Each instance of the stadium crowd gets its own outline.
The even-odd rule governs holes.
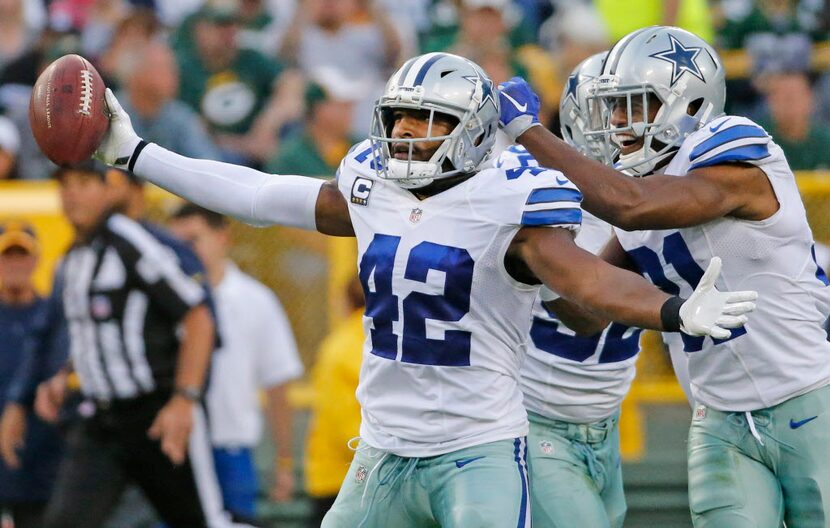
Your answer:
[[[813,147],[827,138],[830,121],[830,79],[822,69],[827,66],[825,43],[830,36],[830,10],[825,3],[806,0],[689,0],[617,2],[610,0],[336,0],[100,0],[5,0],[0,6],[0,114],[0,178],[43,179],[50,175],[49,163],[37,149],[26,122],[29,89],[43,67],[62,54],[77,52],[92,60],[132,116],[138,134],[189,156],[230,161],[275,171],[319,175],[330,174],[353,140],[368,133],[372,106],[389,74],[408,56],[438,50],[460,54],[482,65],[496,84],[518,74],[529,79],[541,96],[545,123],[557,131],[558,98],[568,74],[584,58],[602,50],[633,29],[653,24],[676,25],[697,33],[723,51],[741,50],[744,66],[729,68],[730,109],[768,125],[797,169],[828,168],[828,153]]]
[[[748,116],[765,127],[784,151],[794,171],[830,169],[830,15],[830,4],[807,0],[264,0],[0,0],[0,180],[39,180],[66,177],[40,153],[27,122],[30,90],[41,71],[55,58],[76,52],[90,59],[119,98],[140,137],[186,156],[232,162],[273,173],[331,177],[352,145],[369,132],[374,102],[381,94],[387,78],[407,59],[422,52],[449,51],[479,63],[497,85],[518,74],[528,79],[541,98],[541,121],[552,131],[559,133],[559,97],[573,67],[634,29],[655,24],[682,26],[721,49],[727,59],[728,113]],[[225,506],[239,522],[257,523],[254,500],[288,501],[301,492],[314,498],[311,526],[317,526],[337,492],[352,456],[345,442],[358,434],[359,409],[353,397],[360,360],[360,291],[351,283],[347,295],[350,314],[323,344],[311,376],[315,395],[305,464],[295,464],[291,449],[291,415],[285,395],[285,383],[303,374],[289,325],[275,296],[226,258],[231,241],[225,217],[186,204],[171,219],[170,229],[191,245],[205,267],[183,272],[201,278],[219,331],[209,384],[218,394],[243,386],[250,390],[233,402],[229,396],[206,396],[215,468]],[[40,241],[29,225],[7,222],[0,229],[0,401],[6,407],[0,429],[0,527],[39,527],[60,462],[60,432],[91,410],[83,402],[70,399],[52,425],[35,418],[32,382],[49,380],[63,368],[68,346],[51,299],[39,299],[29,284]],[[148,510],[142,499],[127,493],[108,524],[113,527],[152,526],[156,519],[133,513]],[[252,450],[259,441],[274,443],[278,451],[270,468],[271,490],[257,484]],[[139,209],[141,185],[121,172],[90,168],[113,195],[133,188]],[[267,392],[267,416],[274,433],[262,441],[258,389]],[[121,213],[135,220],[141,217],[122,196]],[[31,370],[28,391],[20,386],[20,371]],[[182,396],[201,402],[200,388]],[[239,353],[241,365],[222,351]],[[248,308],[262,320],[242,314]],[[21,350],[37,358],[22,358]]]

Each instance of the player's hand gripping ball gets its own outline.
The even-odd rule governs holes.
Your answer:
[[[109,120],[105,97],[105,87],[101,76],[89,62],[79,55],[71,54],[59,58],[46,68],[34,85],[29,106],[29,118],[33,134],[41,150],[53,162],[62,166],[77,164],[90,158],[103,139],[109,127]]]

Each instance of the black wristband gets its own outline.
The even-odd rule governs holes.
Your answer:
[[[662,327],[663,331],[670,332],[676,332],[680,330],[681,321],[680,314],[680,308],[686,300],[677,296],[675,296],[670,298],[662,305],[660,314]]]
[[[149,144],[145,141],[141,139],[139,143],[135,148],[129,160],[127,169],[131,172],[133,172],[135,164],[139,155],[144,148]]]

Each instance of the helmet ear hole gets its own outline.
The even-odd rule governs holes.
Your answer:
[[[698,98],[689,103],[687,110],[687,114],[690,116],[695,116],[700,109],[704,101],[704,98]]]

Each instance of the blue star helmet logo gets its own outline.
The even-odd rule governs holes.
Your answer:
[[[486,81],[478,76],[466,76],[463,78],[475,85],[481,83],[482,97],[477,109],[480,110],[484,107],[488,100],[492,102],[494,106],[498,107],[495,98],[495,94],[492,80],[487,79]]]
[[[569,75],[566,86],[566,92],[565,99],[572,98],[575,105],[579,106],[577,95],[578,80],[576,75]]]
[[[673,86],[677,82],[684,72],[688,72],[704,82],[704,77],[697,64],[696,59],[702,50],[702,47],[684,47],[682,43],[673,35],[669,33],[671,48],[651,55],[650,57],[665,61],[671,63],[673,68],[670,86]]]

